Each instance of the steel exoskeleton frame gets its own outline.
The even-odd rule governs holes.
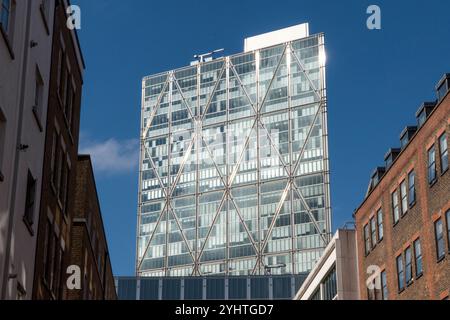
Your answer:
[[[295,196],[304,208],[317,233],[322,239],[324,246],[329,242],[331,233],[331,210],[329,190],[329,171],[326,88],[325,73],[325,63],[320,64],[320,88],[316,88],[303,63],[292,47],[292,43],[286,43],[278,63],[266,91],[260,93],[259,64],[260,49],[255,52],[256,74],[256,102],[252,99],[230,58],[223,58],[223,65],[203,112],[201,112],[200,97],[200,77],[202,64],[197,65],[197,104],[194,111],[184,95],[174,71],[169,71],[156,103],[153,107],[145,127],[143,116],[142,120],[140,165],[138,223],[137,232],[139,240],[141,219],[142,197],[143,160],[148,160],[161,188],[165,200],[161,213],[141,255],[139,255],[139,241],[137,241],[136,266],[137,275],[150,271],[162,271],[167,276],[173,267],[169,267],[168,256],[168,228],[166,228],[166,250],[164,267],[153,270],[143,270],[142,266],[153,239],[157,233],[158,227],[164,218],[168,224],[171,215],[194,262],[176,268],[193,267],[191,275],[201,275],[200,263],[207,243],[225,205],[226,207],[226,275],[230,272],[228,264],[229,259],[229,212],[231,206],[236,213],[255,253],[256,262],[251,274],[261,274],[265,266],[264,257],[270,255],[264,253],[286,200],[290,198],[292,243],[291,250],[282,252],[291,254],[292,272],[296,274],[294,253],[307,250],[294,249],[294,237],[295,227],[293,207]],[[172,205],[175,190],[193,149],[198,160],[201,147],[205,149],[223,185],[223,195],[203,243],[199,246],[198,225],[196,229],[195,248],[191,248]],[[252,125],[236,163],[230,173],[228,160],[225,175],[221,171],[202,133],[202,126],[216,92],[222,80],[226,79],[226,124],[230,123],[229,115],[230,105],[230,79],[232,73],[255,113]],[[153,120],[156,116],[162,100],[168,93],[169,107],[169,137],[171,133],[172,95],[175,90],[180,94],[194,127],[191,140],[182,160],[180,167],[172,184],[170,175],[171,169],[170,149],[168,153],[168,164],[169,176],[165,185],[153,160],[146,142],[150,139],[149,134]],[[323,183],[325,204],[325,230],[321,229],[295,179],[299,177],[297,173],[315,126],[320,118],[322,129],[323,167],[322,172],[324,179]],[[265,123],[261,120],[262,109],[284,60],[286,62],[288,81],[289,147],[290,164],[285,162]],[[261,134],[265,136],[281,162],[288,182],[278,203],[265,238],[261,227],[260,198],[261,175],[260,158]],[[251,133],[256,130],[257,150],[257,181],[258,239],[255,240],[231,191],[236,177],[251,139]],[[317,100],[314,104],[318,107],[296,160],[294,161],[291,114],[291,61],[296,63],[312,89]],[[196,180],[196,224],[199,217],[199,186],[200,174],[199,161],[196,162]],[[323,33],[315,36],[318,40],[319,54],[325,57]],[[145,95],[145,86],[143,82],[142,93],[142,114],[144,115]],[[226,146],[229,147],[229,135],[226,134]]]

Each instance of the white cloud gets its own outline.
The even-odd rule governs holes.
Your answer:
[[[96,141],[82,141],[86,139],[82,139],[81,145],[79,153],[82,154],[90,154],[93,161],[94,168],[98,173],[118,174],[131,172],[138,169],[139,155],[139,142],[137,139],[123,140],[120,141],[114,138],[112,138],[102,142]]]

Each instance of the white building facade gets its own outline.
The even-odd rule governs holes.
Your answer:
[[[55,0],[30,1],[24,0],[0,0],[0,291],[0,299],[30,299],[32,291],[38,216],[41,194],[41,178],[42,174],[48,99]]]

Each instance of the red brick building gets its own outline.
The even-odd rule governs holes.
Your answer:
[[[55,2],[55,10],[52,51],[48,110],[46,122],[46,137],[44,157],[41,202],[40,206],[33,292],[33,299],[55,300],[62,299],[66,296],[65,288],[66,268],[68,261],[68,250],[70,246],[70,236],[73,211],[73,195],[75,188],[76,166],[77,162],[80,119],[81,96],[83,80],[84,63],[76,32],[66,27],[67,18],[66,10],[69,3],[65,0]]]
[[[81,290],[69,290],[67,298],[73,300],[113,300],[117,299],[114,281],[107,242],[97,192],[91,160],[90,156],[84,155],[79,155],[77,163],[77,171],[73,221],[71,235],[71,243],[69,264],[79,266],[81,270]]]
[[[385,157],[386,162],[385,167],[379,168],[373,174],[366,199],[355,213],[357,232],[359,277],[360,281],[360,295],[362,299],[434,299],[448,299],[450,286],[450,176],[448,158],[448,144],[450,132],[450,75],[446,74],[437,86],[438,100],[432,103],[424,103],[417,113],[417,127],[406,127],[401,136],[401,149],[391,149]],[[379,266],[378,281],[372,282],[379,285],[370,290],[366,283],[369,276],[367,272],[370,266]]]

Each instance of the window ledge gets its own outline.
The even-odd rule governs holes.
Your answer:
[[[433,180],[434,181],[429,182],[429,186],[430,188],[435,187],[433,186],[437,183],[438,179],[437,178]]]
[[[50,35],[50,31],[49,26],[45,12],[45,9],[43,4],[41,2],[40,8],[41,16],[43,20],[44,26],[46,30],[46,32],[48,36]]]
[[[53,180],[51,183],[51,188],[54,195],[55,197],[57,194],[56,187],[54,185]]]
[[[63,100],[62,100],[59,88],[59,85],[58,87],[57,98],[59,105],[60,108],[63,109]]]
[[[40,118],[38,114],[37,107],[35,106],[33,106],[32,110],[34,117],[34,118],[36,122],[40,132],[42,133],[43,132],[43,128]]]
[[[63,212],[63,216],[62,214],[64,222],[66,225],[67,227],[69,224],[68,214],[66,211],[64,214]]]
[[[44,276],[42,276],[42,282],[45,288],[49,291],[50,291],[48,283]]]
[[[61,211],[62,213],[63,211],[63,206],[60,199],[59,200],[59,195],[58,198],[57,202],[59,207]]]
[[[438,258],[437,261],[438,264],[442,262],[444,259],[445,261],[445,256],[446,258],[445,253],[444,255]]]
[[[441,177],[446,174],[449,170],[449,168],[448,168],[441,173]]]
[[[69,128],[69,122],[67,118],[65,110],[64,109],[63,116],[63,117],[66,127]]]
[[[409,210],[410,210],[415,207],[415,206],[417,202],[416,199],[415,201],[409,204]]]
[[[2,24],[0,22],[0,33],[1,33],[3,37],[7,47],[12,60],[15,60],[15,57],[13,49],[9,38],[7,33],[4,29]]]
[[[423,272],[417,275],[416,276],[416,280],[418,280],[422,278],[423,274]]]
[[[69,128],[68,134],[71,141],[72,145],[75,145],[75,141],[73,137],[71,128]]]
[[[52,300],[56,300],[55,294],[53,292],[50,287],[50,286],[44,276],[42,279],[43,284],[45,288],[48,292],[50,295]]]
[[[23,219],[22,219],[29,232],[32,237],[34,237],[34,231],[32,226],[29,222],[24,216]]]
[[[63,113],[63,116],[64,120],[67,130],[68,134],[72,144],[73,146],[75,143],[72,133],[71,126],[72,125],[70,125],[66,115],[64,111]]]

